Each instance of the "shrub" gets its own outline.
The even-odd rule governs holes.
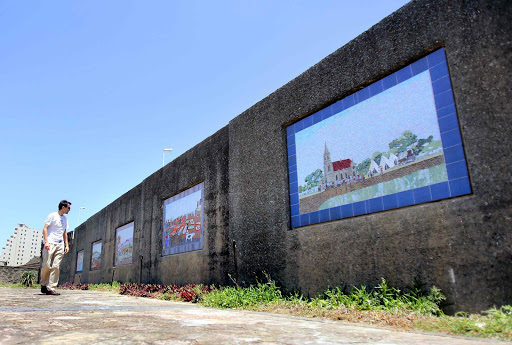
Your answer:
[[[141,297],[158,297],[162,299],[183,301],[196,303],[200,301],[204,296],[212,291],[214,287],[192,284],[183,286],[173,285],[145,284],[132,283],[127,284],[122,284],[120,287],[120,294]]]
[[[30,287],[34,286],[35,283],[37,278],[36,273],[33,271],[24,271],[20,278],[20,283],[25,287]]]

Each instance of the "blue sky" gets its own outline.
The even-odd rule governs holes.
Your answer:
[[[0,249],[19,222],[41,230],[46,216],[56,210],[60,199],[69,199],[73,204],[68,218],[71,231],[77,226],[79,207],[86,207],[79,213],[81,223],[136,185],[161,167],[163,148],[173,148],[173,152],[165,154],[167,163],[217,131],[242,112],[294,78],[405,4],[404,0],[318,1],[108,1],[22,1],[0,0],[0,222]]]
[[[434,140],[441,140],[431,81],[429,71],[425,71],[391,88],[301,131],[296,134],[297,169],[299,185],[305,184],[305,177],[318,169],[324,170],[323,163],[323,156],[326,143],[333,161],[352,159],[357,165],[367,158],[371,158],[374,152],[387,152],[391,141],[400,137],[404,131],[410,130],[420,138],[427,139],[431,134]]]

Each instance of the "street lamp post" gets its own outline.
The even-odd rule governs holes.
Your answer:
[[[168,149],[163,149],[163,163],[162,167],[164,167],[165,163],[165,152],[170,152],[174,149],[170,148]]]
[[[80,207],[79,210],[78,218],[77,227],[80,223],[80,211],[83,209],[85,209],[85,207]]]

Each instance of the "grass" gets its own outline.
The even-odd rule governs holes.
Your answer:
[[[314,298],[309,299],[297,293],[290,296],[284,296],[274,282],[269,279],[267,283],[258,282],[256,285],[245,288],[239,287],[227,287],[216,289],[202,297],[199,303],[209,307],[240,309],[287,314],[305,317],[315,317],[376,325],[401,329],[444,333],[464,336],[492,338],[502,340],[512,340],[512,306],[506,306],[489,310],[484,315],[459,313],[454,316],[448,316],[443,313],[442,308],[446,299],[438,288],[432,286],[426,293],[417,287],[413,287],[407,293],[390,286],[383,278],[379,285],[370,290],[365,286],[355,287],[347,291],[342,287],[333,288]]]
[[[379,285],[373,289],[369,289],[365,286],[355,287],[348,292],[340,287],[329,289],[317,297],[308,300],[299,294],[283,297],[280,288],[276,286],[275,282],[269,279],[266,283],[259,282],[255,285],[247,288],[238,287],[226,287],[215,290],[203,297],[202,304],[213,307],[223,308],[252,309],[275,304],[293,305],[323,310],[336,310],[342,308],[364,311],[386,311],[392,313],[406,312],[421,315],[442,315],[441,306],[446,299],[437,287],[432,287],[426,296],[419,288],[413,288],[410,292],[406,293],[388,285],[387,281],[383,279]]]
[[[41,286],[39,284],[35,284],[31,286],[25,286],[21,283],[14,283],[10,284],[4,283],[0,283],[0,288],[20,288],[29,289],[27,288],[36,289],[40,289]]]
[[[226,308],[243,309],[256,310],[261,307],[275,304],[284,301],[282,294],[280,290],[272,280],[267,283],[262,283],[258,282],[256,286],[251,286],[247,288],[235,287],[226,287],[214,290],[206,295],[202,296],[201,303],[207,307]]]
[[[120,292],[120,289],[121,283],[116,281],[111,284],[107,283],[97,284],[89,284],[88,286],[88,290],[103,291],[118,293]]]
[[[512,340],[512,306],[503,306],[499,308],[493,308],[485,312],[484,315],[475,314],[459,313],[453,317],[443,315],[436,319],[428,320],[416,323],[417,329],[432,332],[438,332],[475,337],[492,338],[503,340]]]

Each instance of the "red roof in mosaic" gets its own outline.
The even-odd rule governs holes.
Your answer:
[[[352,163],[351,159],[347,159],[338,161],[332,163],[333,165],[333,170],[336,171],[337,171],[349,168],[351,167],[351,163]]]

